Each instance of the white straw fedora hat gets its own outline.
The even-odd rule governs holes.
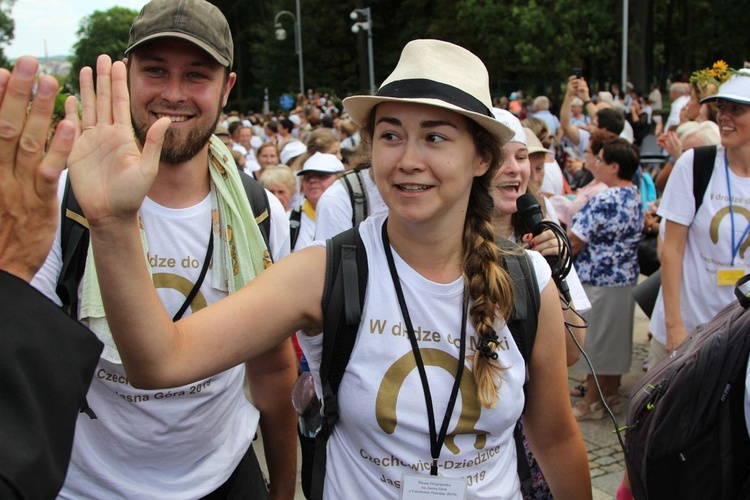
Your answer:
[[[411,41],[404,47],[397,66],[380,87],[375,96],[354,96],[344,99],[344,106],[351,117],[360,127],[364,126],[372,109],[378,104],[384,102],[411,102],[431,105],[451,110],[468,117],[500,139],[504,146],[514,135],[513,131],[495,119],[491,111],[491,99],[489,89],[489,77],[485,66],[479,58],[464,48],[444,41],[425,39]]]

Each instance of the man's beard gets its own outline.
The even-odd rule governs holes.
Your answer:
[[[163,146],[161,152],[160,162],[171,164],[179,164],[189,161],[199,153],[209,141],[214,131],[219,120],[221,108],[220,107],[212,124],[209,122],[204,126],[199,126],[189,131],[185,134],[180,134],[170,126],[166,132]],[[145,144],[147,133],[150,125],[146,124],[137,124],[134,118],[131,121],[136,137],[141,145]],[[181,135],[185,138],[180,140]]]

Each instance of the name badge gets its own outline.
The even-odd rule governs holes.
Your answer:
[[[447,499],[465,499],[466,495],[467,483],[464,478],[450,478],[435,476],[404,474],[402,477],[401,500]]]
[[[735,286],[738,280],[746,274],[744,268],[724,268],[717,271],[717,284],[720,286]]]

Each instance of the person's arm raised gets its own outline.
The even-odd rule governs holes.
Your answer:
[[[576,147],[580,141],[580,135],[578,127],[572,124],[571,119],[571,110],[570,108],[573,97],[577,96],[577,91],[579,83],[579,79],[573,75],[569,79],[564,99],[560,109],[560,125],[565,135]]]
[[[315,248],[275,265],[237,293],[175,324],[167,314],[150,279],[139,235],[137,213],[156,176],[163,139],[170,122],[167,118],[158,120],[151,126],[141,153],[132,133],[125,65],[121,62],[111,63],[108,57],[100,56],[97,62],[97,90],[95,94],[90,67],[82,70],[80,79],[83,110],[83,131],[70,156],[69,169],[76,194],[89,223],[97,273],[108,321],[130,380],[136,386],[150,388],[182,385],[217,373],[267,351],[296,329],[305,328],[315,331],[317,325],[322,324],[320,306],[325,270],[325,249]]]

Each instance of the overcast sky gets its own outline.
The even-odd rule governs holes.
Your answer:
[[[114,6],[122,6],[138,11],[149,0],[17,0],[10,14],[15,22],[14,40],[5,50],[6,56],[11,59],[24,55],[31,55],[42,58],[45,54],[45,39],[49,56],[64,55],[70,55],[73,44],[77,41],[76,34],[81,19],[97,10],[105,11]]]

